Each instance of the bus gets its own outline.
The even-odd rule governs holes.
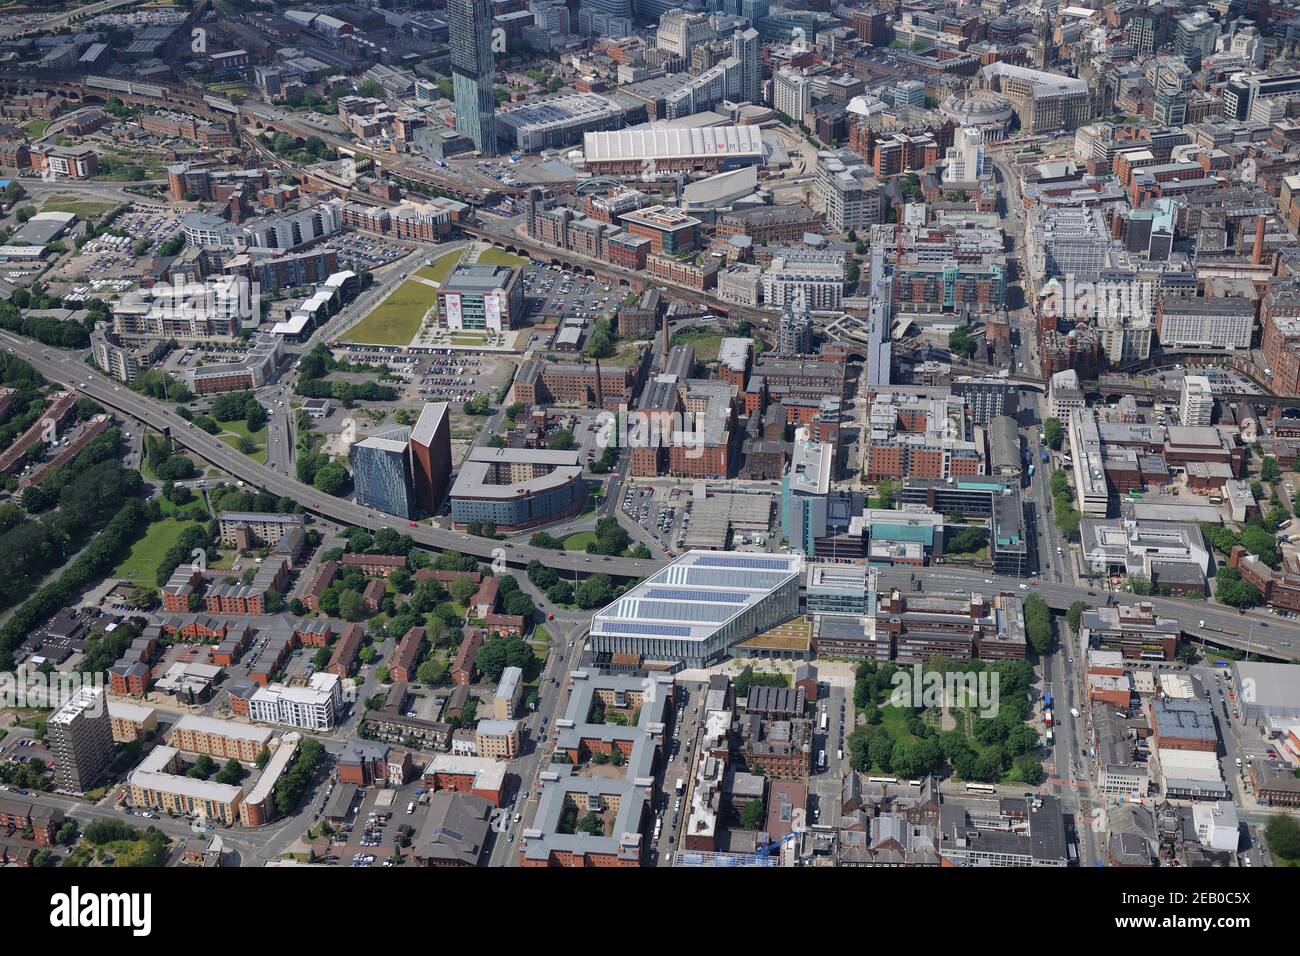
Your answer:
[[[868,783],[889,784],[895,784],[899,781],[894,777],[868,777]]]
[[[820,770],[825,770],[827,765],[826,753],[824,749],[819,752],[818,765]]]
[[[995,787],[987,784],[969,783],[965,785],[967,792],[978,793],[992,794],[997,792]]]
[[[828,729],[828,713],[823,709],[820,719],[820,729],[822,733],[826,733]]]

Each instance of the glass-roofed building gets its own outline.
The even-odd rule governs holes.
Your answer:
[[[594,653],[637,654],[649,661],[677,662],[684,667],[707,667],[726,657],[732,646],[798,615],[802,556],[718,551],[691,551],[642,582],[594,616],[587,647]]]

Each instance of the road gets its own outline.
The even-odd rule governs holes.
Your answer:
[[[422,523],[401,528],[402,521],[348,501],[324,495],[312,487],[253,460],[176,415],[170,407],[141,396],[96,372],[90,373],[79,357],[37,344],[8,332],[0,334],[4,347],[23,358],[47,378],[86,395],[110,409],[136,419],[161,432],[167,428],[173,440],[212,465],[250,485],[299,502],[305,510],[337,523],[362,527],[372,532],[382,527],[398,527],[419,545],[434,550],[456,550],[487,561],[499,556],[510,565],[522,566],[535,558],[551,565],[556,552],[520,544],[504,548],[499,542],[450,531]],[[584,574],[602,572],[621,577],[644,577],[661,566],[659,560],[610,557],[595,558],[583,555],[575,570]]]
[[[582,644],[579,638],[586,625],[580,620],[563,627],[559,620],[548,624],[552,640],[552,648],[538,682],[537,710],[525,719],[527,748],[524,754],[509,764],[509,772],[518,782],[506,808],[512,819],[515,812],[521,815],[520,823],[511,822],[506,833],[494,833],[489,865],[495,867],[516,865],[519,838],[524,828],[531,824],[539,802],[540,788],[538,776],[544,764],[548,764],[554,739],[547,736],[554,731],[557,719],[567,705],[568,689],[566,677],[575,666],[582,651]]]

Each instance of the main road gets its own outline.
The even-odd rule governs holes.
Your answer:
[[[292,498],[307,511],[329,520],[373,531],[385,526],[399,528],[421,546],[434,550],[456,550],[487,561],[499,557],[509,564],[521,566],[535,559],[552,566],[558,558],[553,550],[504,543],[395,518],[345,500],[326,495],[295,478],[258,463],[184,419],[162,403],[140,395],[88,368],[78,355],[43,346],[7,332],[0,332],[0,339],[7,351],[19,355],[48,379],[86,395],[105,407],[133,418],[161,432],[165,430],[179,444],[222,471],[277,496]],[[585,556],[576,569],[584,574],[601,572],[624,577],[643,577],[663,566],[659,560]]]

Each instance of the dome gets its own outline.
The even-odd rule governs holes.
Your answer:
[[[940,104],[940,115],[958,125],[997,125],[1005,128],[1011,121],[1013,113],[1011,102],[1004,96],[992,91],[977,90],[951,95]]]

